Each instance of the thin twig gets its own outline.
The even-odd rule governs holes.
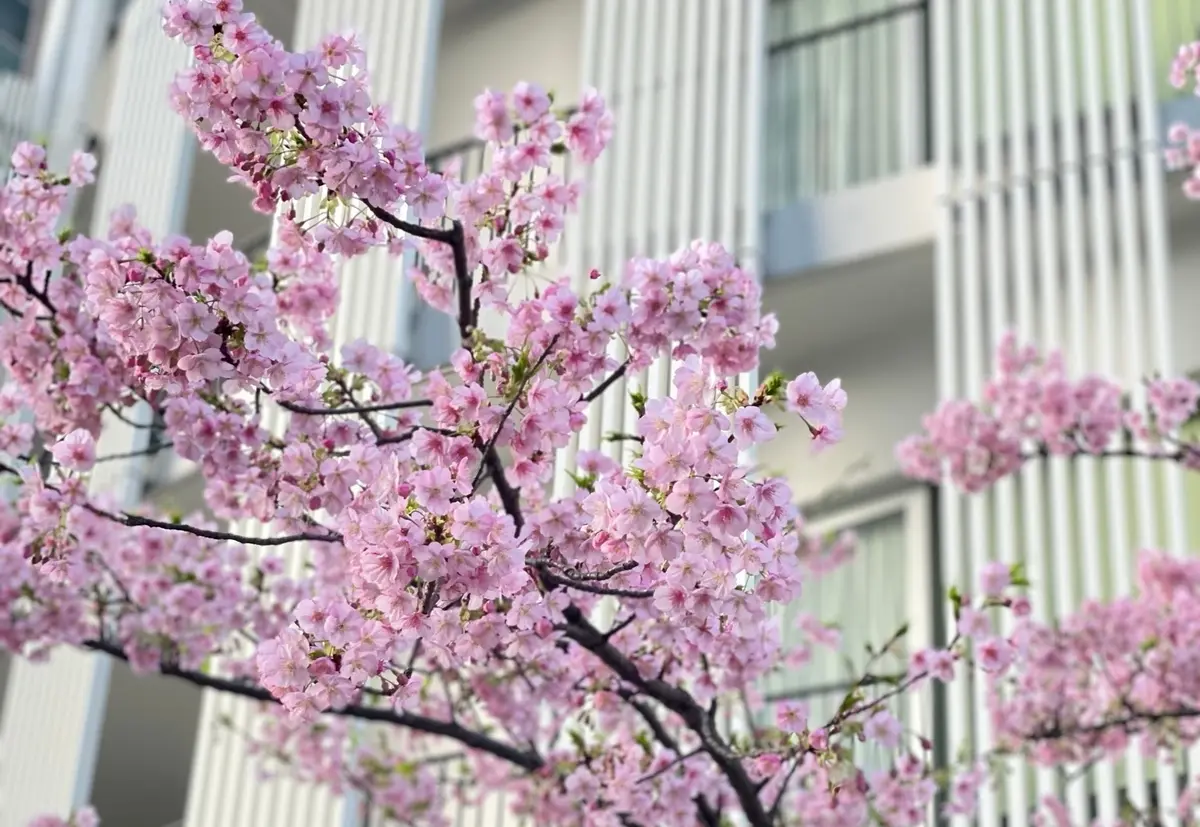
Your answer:
[[[506,422],[519,402],[524,391],[532,379],[544,364],[557,343],[559,336],[555,335],[551,340],[537,361],[523,378],[521,384],[515,391],[492,435],[480,451],[485,459],[480,465],[475,476],[472,487],[476,488],[482,479],[487,467],[486,459],[494,447]]]
[[[598,385],[591,391],[582,397],[581,401],[588,403],[592,402],[600,396],[615,382],[625,375],[631,361],[626,360]]]
[[[399,712],[388,708],[351,705],[337,709],[329,710],[327,714],[387,723],[426,733],[448,737],[468,747],[493,755],[528,771],[535,771],[542,768],[544,761],[538,753],[521,749],[455,723],[406,712]],[[201,687],[225,692],[256,700],[278,704],[278,700],[264,687],[250,683],[236,681],[182,669],[168,663],[161,663],[158,670],[164,675],[180,679]],[[88,640],[83,643],[84,647],[123,660],[129,660],[122,647],[103,641]]]
[[[538,569],[544,581],[557,586],[561,586],[583,592],[594,594],[640,599],[650,598],[654,596],[654,589],[637,589],[609,586],[593,582],[575,580],[557,573],[544,563],[535,563],[534,567]]]
[[[279,546],[297,542],[341,542],[342,536],[336,532],[320,533],[313,532],[262,538],[200,528],[186,524],[161,521],[123,512],[118,514],[106,511],[90,504],[82,504],[84,509],[96,515],[128,527],[148,527],[190,534],[201,538],[235,542],[247,545],[262,546]]]
[[[314,416],[355,415],[432,406],[433,402],[428,399],[418,399],[396,402],[389,402],[374,404],[331,407],[313,407],[282,401],[276,402],[284,409],[297,414]]]
[[[134,458],[148,456],[152,456],[162,451],[173,447],[173,442],[168,441],[146,449],[117,453],[102,456],[96,458],[95,462],[98,463],[109,461]]]

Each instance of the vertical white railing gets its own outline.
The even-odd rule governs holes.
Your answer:
[[[257,760],[248,754],[245,741],[221,724],[227,721],[239,732],[254,731],[255,704],[216,692],[204,693],[184,827],[319,827],[360,825],[360,807],[356,796],[340,797],[324,786],[304,784],[285,778],[264,783],[259,779]],[[314,48],[324,34],[354,30],[368,55],[373,100],[389,103],[394,118],[422,132],[427,122],[442,14],[442,0],[340,0],[336,3],[316,0],[298,2],[294,49]],[[389,351],[394,344],[397,319],[406,317],[411,296],[402,282],[401,267],[381,249],[340,266],[340,307],[330,325],[334,360],[339,360],[342,345],[361,337]],[[284,426],[287,414],[271,405],[264,416],[264,424],[276,432]],[[305,558],[298,550],[290,564],[290,574],[300,574]],[[238,527],[247,534],[262,534],[266,528],[258,523]],[[299,210],[304,215],[313,209],[312,199]]]
[[[1007,0],[998,6],[938,0],[933,6],[936,158],[944,198],[938,227],[936,269],[940,397],[978,396],[982,376],[997,367],[988,355],[1003,330],[1014,327],[1021,339],[1064,350],[1071,371],[1113,374],[1134,388],[1151,371],[1171,369],[1169,259],[1157,93],[1171,53],[1160,44],[1161,13],[1177,13],[1183,4],[1144,4],[1136,0],[1072,0],[1047,5],[1033,0]],[[1132,549],[1161,543],[1184,551],[1187,541],[1183,493],[1177,470],[1157,473],[1144,461],[1100,467],[1098,462],[1031,461],[1015,480],[968,504],[946,493],[942,518],[944,569],[968,585],[986,559],[1024,560],[1035,582],[1034,613],[1043,619],[1075,610],[1082,601],[1129,591],[1133,573]],[[1149,762],[1132,748],[1118,761],[1098,764],[1067,785],[1060,774],[1045,769],[1009,774],[998,801],[984,801],[978,820],[986,825],[1002,815],[1013,825],[1024,824],[1037,796],[1062,793],[1075,818],[1083,821],[1094,806],[1103,822],[1116,818],[1122,796],[1140,808],[1150,801],[1149,782],[1166,823],[1173,825],[1179,778],[1162,760]],[[949,713],[952,731],[974,717],[975,748],[988,745],[978,691],[972,700],[952,689]],[[980,257],[986,262],[986,291],[978,288]],[[967,552],[955,545],[966,519]],[[982,89],[983,119],[975,103]],[[948,137],[958,127],[957,147]]]
[[[938,213],[935,255],[935,283],[938,397],[943,400],[958,395],[960,387],[957,332],[956,223],[957,211],[953,195],[956,183],[953,152],[954,132],[954,36],[950,11],[953,0],[932,0],[929,12],[931,19],[933,136],[932,142],[938,185]],[[958,552],[963,542],[962,497],[949,485],[939,487],[939,547],[946,554],[940,566],[947,583],[955,583],[962,579],[963,570]],[[970,738],[969,691],[966,682],[953,682],[946,687],[946,748],[952,755]],[[945,608],[946,628],[952,630],[955,624],[953,613]],[[949,820],[952,827],[962,827],[968,821],[958,815]]]
[[[589,268],[596,267],[611,278],[619,277],[624,262],[633,255],[662,256],[700,236],[724,243],[744,265],[753,268],[758,258],[759,211],[757,179],[761,154],[747,146],[759,146],[763,73],[765,0],[646,3],[586,0],[583,80],[599,88],[609,101],[620,130],[619,138],[588,174],[588,195],[564,234],[574,289],[587,291]],[[562,494],[574,489],[569,476],[577,450],[604,448],[620,458],[621,444],[601,446],[604,432],[632,430],[634,422],[626,391],[639,387],[658,397],[669,390],[670,366],[664,359],[642,374],[618,382],[588,410],[588,424],[580,438],[558,456],[555,491]],[[620,361],[625,355],[617,346],[611,354]]]

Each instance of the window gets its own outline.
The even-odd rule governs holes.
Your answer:
[[[834,513],[812,524],[823,536],[852,530],[859,538],[853,559],[815,581],[811,577],[801,597],[782,611],[782,631],[785,644],[803,639],[795,624],[801,614],[809,614],[819,621],[836,624],[841,634],[841,645],[834,649],[815,647],[810,662],[792,671],[773,675],[762,686],[767,701],[800,700],[808,705],[811,726],[831,717],[861,674],[868,658],[866,646],[882,646],[907,622],[908,630],[900,645],[905,653],[930,645],[935,638],[935,619],[941,608],[933,539],[931,488],[921,488]],[[928,693],[918,693],[889,710],[907,726],[929,734],[936,726]],[[903,672],[907,660],[894,657],[881,659],[872,671],[877,674]],[[885,756],[864,743],[859,759],[870,767]]]
[[[0,0],[0,71],[17,72],[21,70],[25,49],[25,42],[28,34],[30,21],[30,0]]]
[[[928,159],[928,101],[926,27],[927,3],[922,0],[773,0],[769,7],[769,38],[765,94],[768,99],[766,119],[765,199],[770,208],[887,177],[920,165]]]

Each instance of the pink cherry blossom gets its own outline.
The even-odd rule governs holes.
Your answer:
[[[52,452],[56,461],[68,469],[76,471],[86,471],[91,469],[96,459],[94,438],[87,430],[80,428],[72,431],[57,442],[52,448]]]

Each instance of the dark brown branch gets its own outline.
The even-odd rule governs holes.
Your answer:
[[[458,436],[458,432],[450,429],[440,428],[427,425],[418,425],[398,434],[381,436],[376,441],[376,445],[381,446],[402,443],[411,440],[417,431],[425,430],[445,436]]]
[[[758,787],[751,779],[739,757],[732,752],[715,731],[710,714],[685,690],[657,678],[647,679],[627,656],[611,644],[608,638],[589,622],[578,607],[572,604],[563,611],[566,624],[563,630],[566,636],[593,654],[621,679],[642,694],[657,701],[670,711],[680,716],[689,729],[698,735],[705,750],[728,780],[751,827],[770,827],[771,820],[758,794]]]
[[[327,712],[328,714],[390,724],[429,734],[448,737],[470,748],[486,752],[531,772],[542,768],[544,761],[537,752],[521,749],[455,723],[381,707],[369,707],[352,705]],[[259,685],[231,680],[182,669],[164,662],[159,668],[161,674],[183,680],[198,686],[269,703],[279,703],[268,690]],[[83,643],[86,648],[123,660],[128,659],[122,648],[107,642],[90,640]]]
[[[679,744],[658,718],[653,709],[648,703],[635,697],[632,693],[627,690],[617,693],[633,707],[647,724],[657,741],[678,756],[684,756]],[[697,794],[693,800],[696,805],[702,824],[706,827],[720,827],[720,815],[717,809],[713,807],[704,794]],[[702,746],[701,751],[705,751]]]
[[[385,223],[410,235],[433,241],[438,241],[449,244],[453,244],[454,234],[452,229],[428,227],[406,221],[388,211],[378,207],[368,200],[364,200],[364,204],[374,215]]]
[[[142,457],[148,456],[152,456],[162,451],[173,447],[173,443],[168,441],[149,448],[144,449],[106,455],[96,458],[95,462],[98,463],[109,461]]]
[[[345,415],[354,415],[431,406],[433,400],[423,399],[353,406],[345,406],[330,408],[306,406],[294,403],[278,401],[279,406],[290,412],[303,415],[318,416]]]
[[[506,513],[512,518],[515,528],[515,534],[519,536],[524,525],[524,521],[520,505],[520,491],[512,486],[505,475],[503,465],[495,448],[491,447],[484,455],[482,467],[491,479]]]
[[[38,290],[33,283],[33,262],[31,261],[27,264],[25,274],[15,277],[16,284],[24,288],[27,293],[34,298],[48,310],[53,315],[57,313],[56,309],[49,297],[46,289]]]
[[[793,759],[792,767],[790,767],[781,783],[780,787],[769,813],[770,818],[773,820],[777,817],[789,785],[791,781],[802,762],[804,756],[798,756]]]
[[[494,453],[496,443],[504,426],[519,402],[525,389],[544,364],[557,343],[559,337],[555,335],[536,362],[522,379],[520,386],[514,391],[513,395],[489,440],[481,449],[484,460],[480,465],[473,482],[473,488],[477,487],[488,468],[489,455]],[[498,457],[493,461],[499,466]]]
[[[616,565],[604,571],[588,573],[581,573],[571,572],[570,575],[573,579],[580,581],[594,581],[607,580],[621,573],[630,571],[638,567],[639,563],[635,561],[631,560]]]
[[[393,227],[414,236],[447,244],[451,247],[455,269],[455,274],[459,308],[458,317],[460,337],[465,346],[468,342],[477,322],[473,301],[473,279],[467,259],[464,229],[460,221],[453,221],[449,228],[430,228],[404,221],[393,214],[376,206],[369,201],[363,201],[369,210],[378,218]]]
[[[626,360],[597,386],[587,394],[582,397],[582,401],[589,403],[601,396],[610,386],[624,376],[629,366],[629,360]]]
[[[113,415],[120,421],[127,425],[134,428],[146,430],[163,430],[160,426],[152,423],[150,424],[138,423],[127,417],[118,409],[113,405],[109,404],[103,408]]]
[[[1134,708],[1126,715],[1095,724],[1083,726],[1059,726],[1043,728],[1024,735],[1024,739],[1030,741],[1041,741],[1101,734],[1109,730],[1118,729],[1130,732],[1140,724],[1149,724],[1200,717],[1200,709],[1187,707],[1155,713],[1138,711]]]
[[[643,776],[638,779],[637,783],[644,783],[652,780],[668,772],[691,758],[704,753],[703,748],[698,747],[688,752],[678,756],[668,764],[653,772]]]
[[[96,515],[128,527],[148,527],[185,533],[207,539],[236,542],[247,545],[264,546],[279,546],[297,542],[341,542],[342,538],[340,534],[334,532],[322,533],[310,532],[274,537],[261,538],[201,528],[182,523],[166,522],[127,513],[116,514],[85,503],[83,508]]]
[[[546,563],[533,563],[534,567],[538,569],[544,581],[550,584],[593,594],[642,599],[653,597],[655,591],[647,589],[635,589],[610,586],[592,581],[577,580],[553,571]]]

